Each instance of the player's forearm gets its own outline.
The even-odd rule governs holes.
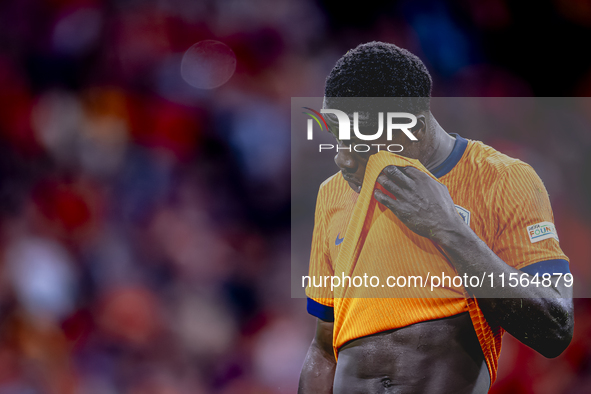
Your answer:
[[[478,300],[479,304],[485,315],[492,323],[496,323],[513,335],[514,337],[546,357],[551,358],[558,356],[566,349],[572,340],[574,320],[572,301],[567,299],[488,298]]]
[[[476,297],[487,318],[497,323],[518,339],[547,357],[553,357],[561,353],[568,345],[572,337],[573,323],[572,289],[563,285],[544,287],[546,286],[523,285],[529,281],[519,282],[514,288],[498,280],[486,280],[481,287],[467,289]],[[464,225],[436,233],[434,241],[438,243],[457,270],[459,275],[478,276],[493,274],[493,278],[499,278],[499,274],[509,279],[511,273],[521,275],[525,273],[507,265],[468,227]]]
[[[433,241],[439,245],[460,275],[477,276],[481,278],[484,273],[486,278],[480,286],[468,288],[477,298],[560,298],[566,296],[552,286],[541,286],[525,285],[519,281],[515,286],[496,279],[502,277],[509,278],[511,274],[524,274],[524,272],[511,267],[502,260],[464,223],[434,232]],[[493,274],[492,279],[488,280],[489,274]]]
[[[298,394],[332,394],[333,384],[336,367],[336,362],[333,355],[328,354],[313,341],[309,349],[301,372],[298,391]]]

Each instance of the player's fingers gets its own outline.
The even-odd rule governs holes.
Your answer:
[[[396,197],[400,196],[402,189],[392,180],[385,175],[384,174],[380,174],[377,179],[377,182]]]
[[[402,169],[392,165],[385,167],[382,173],[386,174],[392,181],[402,188],[408,188],[410,185],[409,181],[410,181],[409,177],[404,173]]]
[[[378,189],[374,190],[374,197],[377,201],[385,206],[390,209],[394,211],[396,210],[397,202],[397,200],[395,200]]]
[[[425,178],[430,178],[429,175],[418,169],[413,167],[406,167],[404,173],[406,176],[414,180],[419,180]]]

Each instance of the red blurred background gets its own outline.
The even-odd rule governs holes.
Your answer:
[[[591,0],[539,0],[534,8],[502,0],[412,1],[369,1],[349,6],[337,0],[0,0],[0,394],[81,394],[294,393],[302,362],[313,333],[314,319],[306,314],[304,300],[290,298],[290,163],[289,106],[291,97],[322,96],[324,79],[338,58],[356,44],[374,40],[393,42],[422,57],[434,77],[434,96],[587,96],[591,91],[591,59],[585,45],[591,37]],[[552,157],[542,178],[558,179],[559,191],[552,202],[563,249],[570,258],[578,287],[591,285],[591,133],[586,118],[557,152],[556,138],[526,130],[502,134],[485,142],[518,157]],[[495,393],[591,393],[591,302],[580,298],[576,302],[576,333],[571,346],[560,358],[548,361],[506,335]],[[193,44],[207,38],[225,42],[237,56],[237,71],[225,85],[213,90],[192,89],[180,76],[181,55]]]

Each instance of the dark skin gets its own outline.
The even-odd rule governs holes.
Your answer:
[[[424,322],[351,341],[340,348],[338,365],[335,361],[332,346],[332,323],[319,320],[317,332],[306,358],[300,379],[299,393],[487,393],[490,379],[471,320],[466,313],[450,318]],[[470,228],[459,216],[447,188],[419,170],[389,166],[384,169],[377,180],[396,200],[377,190],[373,191],[375,199],[392,211],[410,230],[437,243],[460,275],[481,276],[483,272],[498,274],[524,273],[511,267],[499,258]],[[571,341],[574,323],[573,316],[572,287],[565,286],[565,282],[553,279],[551,287],[535,286],[500,287],[500,282],[494,282],[495,288],[486,283],[482,288],[471,289],[488,321],[503,328],[516,338],[546,357],[552,358],[561,354]],[[417,125],[412,131],[419,141],[411,142],[403,135],[396,135],[393,141],[377,141],[377,143],[399,143],[405,147],[400,155],[417,159],[430,171],[445,160],[453,148],[454,138],[447,134],[436,121],[429,111],[417,115]],[[362,154],[340,150],[335,159],[344,177],[356,193],[360,190],[369,156],[376,151]]]

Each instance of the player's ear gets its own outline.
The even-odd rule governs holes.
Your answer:
[[[419,139],[420,139],[421,135],[424,135],[426,131],[427,124],[426,123],[426,118],[424,114],[417,114],[416,116],[417,122],[415,126],[410,129],[413,135]]]

